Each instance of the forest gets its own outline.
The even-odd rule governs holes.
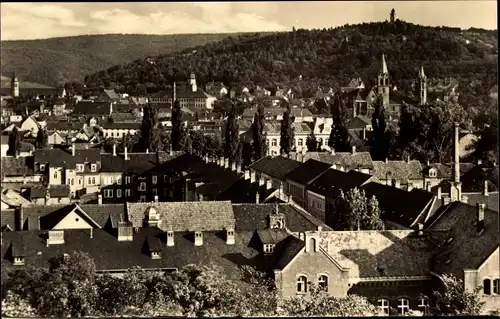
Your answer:
[[[417,76],[420,65],[424,66],[428,78],[455,78],[460,82],[461,104],[473,103],[479,99],[486,99],[489,91],[497,83],[497,53],[498,45],[497,32],[477,29],[465,30],[443,27],[428,27],[397,20],[393,22],[366,23],[319,30],[305,30],[301,29],[264,35],[255,34],[234,36],[193,48],[187,52],[160,55],[155,58],[155,65],[141,59],[125,64],[119,64],[89,75],[82,79],[89,90],[96,90],[103,87],[113,87],[119,91],[140,95],[168,88],[173,78],[177,80],[186,80],[190,73],[195,72],[199,84],[220,80],[233,88],[239,85],[272,87],[280,85],[292,88],[298,98],[313,96],[319,86],[337,89],[348,84],[351,79],[361,77],[366,85],[371,85],[380,68],[381,53],[385,54],[392,81],[399,91],[408,92],[412,82]],[[83,91],[82,83],[66,83],[70,90]]]
[[[51,86],[61,85],[68,81],[83,79],[85,75],[119,64],[125,64],[137,59],[142,60],[149,56],[178,52],[193,47],[199,46],[214,41],[218,41],[234,34],[191,34],[169,35],[109,34],[103,35],[89,35],[32,40],[1,41],[1,71],[2,75],[10,78],[15,71],[21,81],[28,81]]]

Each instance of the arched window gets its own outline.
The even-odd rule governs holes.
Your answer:
[[[490,295],[491,293],[491,280],[489,279],[484,279],[483,282],[483,293],[487,295]]]
[[[312,252],[316,252],[316,239],[314,238],[310,238],[309,241],[309,250]]]
[[[389,308],[390,308],[389,304],[389,300],[387,299],[379,299],[378,302],[378,307],[383,314],[388,315],[389,315]]]
[[[418,305],[419,311],[421,311],[423,315],[427,315],[427,310],[429,306],[429,301],[427,297],[423,296],[418,298]]]
[[[307,277],[305,276],[299,276],[297,280],[297,292],[300,293],[306,293],[307,291]]]
[[[401,298],[399,299],[398,300],[398,306],[399,314],[401,315],[405,315],[409,310],[409,299],[405,298]]]
[[[274,146],[277,146],[277,140],[276,139],[272,139],[272,144],[270,145]]]
[[[328,291],[328,276],[324,275],[320,275],[318,279],[318,285],[320,289],[326,292]]]
[[[493,281],[493,294],[498,294],[496,295],[500,294],[499,289],[500,289],[499,285],[500,287],[500,278],[499,280],[498,278]]]

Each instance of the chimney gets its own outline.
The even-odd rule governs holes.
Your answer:
[[[250,170],[245,170],[244,174],[244,178],[245,180],[249,180],[250,178]]]
[[[204,197],[203,194],[198,194],[198,197],[199,201],[203,201]]]
[[[385,163],[388,164],[388,158],[385,158]]]
[[[126,160],[130,159],[128,157],[128,149],[125,145],[124,150],[124,159]]]
[[[154,202],[157,203],[159,202],[159,196],[158,195],[154,195]]]
[[[167,230],[167,240],[166,245],[169,247],[173,247],[174,245],[174,232],[171,227],[169,228],[171,229]]]
[[[408,180],[407,183],[407,188],[408,192],[412,191],[413,190],[413,186],[410,180]]]
[[[194,245],[197,246],[202,246],[203,244],[203,233],[199,231],[196,231],[194,234],[195,238],[194,241],[195,239]]]
[[[251,183],[255,183],[256,181],[256,173],[254,171],[250,171],[250,179]]]
[[[232,162],[234,163],[231,163],[231,170],[235,172],[236,172],[236,165],[237,167],[236,162]]]
[[[24,209],[22,204],[21,204],[18,209],[18,216],[17,225],[15,229],[16,230],[18,231],[23,230],[24,220]]]
[[[355,154],[356,152],[356,146],[352,146],[352,154]]]
[[[89,237],[92,238],[93,238],[93,228],[90,228],[89,231]]]
[[[335,148],[332,147],[331,150],[331,155],[335,155]]]
[[[113,144],[113,156],[116,156],[116,144]]]
[[[242,165],[243,164],[239,163],[236,168],[236,172],[239,173],[243,172],[242,171]]]
[[[225,163],[225,158],[223,157],[221,157],[219,161],[219,166],[224,167]]]
[[[483,203],[478,203],[477,206],[477,232],[480,233],[484,230],[485,225],[484,221],[485,215],[485,206],[487,206]]]
[[[102,205],[102,197],[103,199],[102,195],[103,194],[98,194],[98,205]]]
[[[265,179],[262,177],[260,177],[259,180],[259,186],[263,186],[265,183]]]
[[[417,224],[418,228],[418,236],[422,236],[423,234],[423,230],[424,226],[423,223],[419,223]]]
[[[366,140],[366,128],[363,128],[362,135],[362,139],[365,140]]]
[[[227,169],[230,167],[229,164],[229,158],[226,158],[224,162],[224,168]]]
[[[395,186],[396,188],[400,188],[401,186],[400,185],[400,181],[398,180],[395,181]]]
[[[483,196],[489,196],[488,185],[488,180],[486,180],[484,181]]]
[[[259,204],[260,202],[260,196],[258,192],[256,192],[256,203]]]
[[[226,244],[230,245],[234,245],[235,243],[235,234],[234,229],[233,227],[229,227],[227,228],[226,229]]]
[[[482,159],[478,159],[477,161],[477,165],[479,166],[482,165]]]
[[[150,153],[149,152],[149,148],[146,149],[146,154]]]
[[[267,180],[266,183],[266,189],[268,190],[272,188],[272,180]]]
[[[47,242],[47,246],[51,245],[64,244],[64,231],[62,230],[49,230],[48,233]]]
[[[124,222],[122,221],[118,223],[118,241],[132,241],[133,239],[133,227],[131,222]]]
[[[430,166],[430,161],[428,160],[427,159],[426,166]]]
[[[173,84],[172,102],[172,106],[173,108],[173,104],[176,100],[176,83],[174,79]]]
[[[461,193],[460,172],[459,149],[459,125],[456,121],[454,124],[454,145],[453,143],[454,152],[453,175],[453,179],[450,191],[450,201],[461,201]]]
[[[410,161],[410,156],[407,156],[406,161],[408,164]]]
[[[76,151],[75,147],[75,143],[73,143],[72,146],[72,156],[75,156]]]
[[[442,191],[441,186],[438,186],[437,193],[437,199],[440,200],[442,199]]]

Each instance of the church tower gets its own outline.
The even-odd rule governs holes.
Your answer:
[[[15,74],[14,74],[11,80],[11,96],[14,97],[18,97],[19,95],[19,81]]]
[[[424,69],[422,65],[421,67],[418,76],[418,81],[419,101],[419,105],[423,105],[427,104],[427,78],[424,72]]]
[[[197,87],[195,75],[194,73],[191,73],[189,83],[190,86],[192,91],[193,92],[197,91]]]
[[[389,97],[390,85],[389,74],[384,54],[382,54],[382,63],[380,71],[377,78],[377,93],[382,96],[383,104],[386,107],[389,103]]]

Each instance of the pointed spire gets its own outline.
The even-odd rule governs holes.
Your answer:
[[[424,72],[424,68],[422,64],[419,71],[419,77],[421,78],[425,78],[426,76]]]
[[[385,58],[385,56],[386,55],[382,54],[382,61],[381,74],[388,74],[388,70]]]

